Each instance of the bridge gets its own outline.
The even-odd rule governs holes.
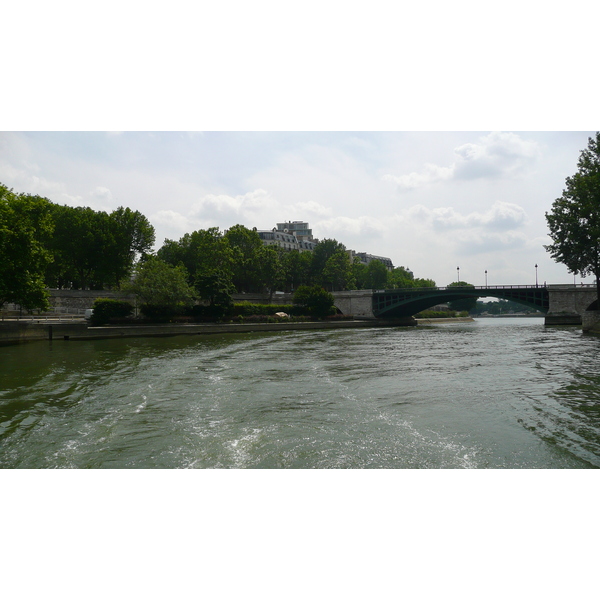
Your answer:
[[[334,292],[336,307],[343,313],[365,318],[398,319],[409,319],[414,315],[433,306],[465,298],[495,297],[513,301],[545,313],[545,324],[582,324],[584,317],[597,307],[596,285],[503,285],[505,286],[408,288],[388,290],[364,290],[340,292]]]
[[[409,288],[394,290],[375,290],[372,297],[373,315],[377,318],[401,318],[411,316],[436,305],[469,298],[490,297],[496,297],[514,301],[547,314],[549,307],[549,295],[547,287],[541,286],[535,286],[455,287],[450,287],[437,288]]]

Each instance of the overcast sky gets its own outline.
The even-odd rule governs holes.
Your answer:
[[[223,230],[237,223],[268,230],[286,220],[308,220],[316,238],[334,238],[352,249],[391,258],[394,264],[409,267],[417,276],[431,278],[440,286],[456,280],[459,266],[461,280],[483,286],[487,269],[489,284],[534,284],[536,263],[540,282],[556,283],[573,282],[565,267],[552,261],[542,245],[549,242],[544,214],[562,191],[566,177],[575,173],[578,156],[594,131],[581,132],[384,132],[380,133],[350,132],[211,132],[207,133],[151,132],[6,132],[0,134],[0,181],[16,191],[42,195],[57,203],[110,211],[122,205],[142,212],[156,228],[157,249],[166,238],[176,239],[193,230],[215,226]]]
[[[72,3],[7,5],[3,45],[17,50],[3,66],[4,86],[0,108],[0,181],[17,191],[44,195],[54,202],[110,210],[122,205],[143,212],[156,228],[157,246],[201,227],[243,225],[268,230],[283,220],[308,220],[316,238],[334,238],[354,250],[387,257],[442,286],[460,278],[477,285],[492,284],[534,284],[536,263],[540,282],[573,282],[565,267],[552,261],[542,245],[549,242],[544,214],[563,190],[565,178],[575,172],[579,154],[597,127],[597,94],[587,86],[596,61],[595,20],[588,17],[588,3],[573,0],[568,11],[544,3],[507,1],[500,12],[476,2],[401,4],[376,0],[370,5],[306,0],[301,6],[276,2],[195,4],[174,0],[165,11],[149,11],[144,3],[107,1],[103,12]]]

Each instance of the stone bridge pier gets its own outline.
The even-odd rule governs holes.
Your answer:
[[[342,313],[346,315],[352,315],[357,318],[371,319],[375,319],[373,312],[373,304],[372,299],[373,295],[372,290],[355,290],[353,291],[347,291],[333,292],[336,308]]]
[[[584,331],[589,330],[597,319],[597,310],[590,309],[597,299],[595,285],[548,285],[549,297],[549,309],[545,319],[546,325],[575,324],[581,324]]]

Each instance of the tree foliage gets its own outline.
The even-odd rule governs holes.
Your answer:
[[[355,288],[355,282],[352,267],[349,256],[343,247],[338,247],[327,259],[319,277],[318,282],[323,286],[328,288],[332,291],[337,291]]]
[[[16,303],[27,309],[48,309],[48,296],[44,280],[44,272],[52,260],[52,256],[45,245],[52,232],[53,225],[50,213],[50,202],[44,198],[25,194],[15,194],[12,190],[0,184],[0,307],[6,302]]]
[[[110,214],[103,211],[96,211],[88,207],[74,207],[52,204],[52,217],[54,224],[54,234],[48,242],[48,248],[55,259],[46,272],[46,279],[48,284],[54,287],[103,289],[107,287],[118,287],[120,281],[131,274],[136,258],[145,256],[150,252],[155,239],[154,229],[145,216],[138,211],[120,207]]]
[[[130,316],[134,309],[132,304],[126,301],[125,301],[115,299],[97,298],[92,306],[93,312],[91,319],[92,325],[100,325],[108,323],[111,318],[124,318]]]
[[[567,177],[562,196],[554,201],[551,211],[545,215],[553,243],[545,246],[553,259],[566,265],[570,272],[584,276],[592,273],[596,278],[598,296],[600,300],[600,132],[597,132],[594,138],[589,138],[587,148],[581,152],[578,162],[578,171],[572,177]]]
[[[139,262],[135,270],[133,281],[127,283],[122,286],[124,291],[135,294],[143,305],[161,309],[161,312],[175,314],[184,308],[192,305],[195,297],[195,290],[187,283],[188,275],[184,266],[172,266],[159,258],[151,256],[147,260]]]
[[[473,296],[474,297],[468,297],[463,299],[459,299],[449,302],[448,305],[450,309],[458,312],[465,311],[469,312],[475,308],[477,304],[477,297]],[[447,288],[464,287],[473,288],[476,286],[463,281],[459,281],[448,284]]]
[[[316,285],[314,286],[300,286],[293,295],[293,303],[300,306],[310,315],[318,318],[322,318],[335,312],[333,295],[320,286]]]

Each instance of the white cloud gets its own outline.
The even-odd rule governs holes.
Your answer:
[[[112,201],[113,197],[111,191],[105,187],[99,186],[89,193],[89,196],[94,199],[100,201],[108,202]]]
[[[518,135],[513,133],[493,132],[481,138],[478,143],[469,143],[458,146],[454,149],[455,161],[449,166],[440,166],[430,163],[426,163],[421,171],[402,175],[387,174],[383,176],[383,181],[390,181],[397,184],[400,190],[411,190],[443,181],[501,177],[506,178],[514,177],[524,174],[535,165],[541,155],[541,149],[537,142],[524,140]]]
[[[191,216],[205,220],[229,218],[232,224],[239,222],[243,224],[244,220],[253,222],[263,214],[274,211],[277,205],[271,195],[263,189],[257,189],[246,194],[233,196],[225,194],[210,194],[206,195],[194,205],[190,213]]]
[[[161,210],[150,215],[149,219],[151,223],[163,226],[168,229],[181,232],[181,236],[190,231],[190,220],[178,212],[170,210]]]
[[[472,256],[480,253],[503,252],[516,249],[523,248],[527,245],[527,237],[524,233],[511,231],[500,233],[496,233],[469,231],[460,236],[456,239],[457,253],[464,256]]]
[[[470,179],[482,177],[511,177],[521,174],[533,166],[541,155],[539,145],[535,142],[524,140],[518,135],[513,133],[493,132],[480,139],[478,144],[469,143],[458,147],[454,150],[458,160],[455,164],[455,178],[460,179]]]
[[[415,205],[400,213],[400,219],[425,224],[438,231],[462,229],[485,228],[483,229],[505,231],[520,227],[526,222],[527,216],[523,208],[518,205],[499,201],[495,203],[490,209],[484,212],[474,212],[463,214],[451,207],[440,207],[431,209],[422,205]]]
[[[335,237],[344,244],[343,235],[354,236],[361,236],[369,238],[382,233],[386,230],[385,225],[378,219],[367,216],[362,216],[357,218],[339,217],[317,222],[313,228],[319,231],[321,237]]]
[[[454,166],[448,167],[441,167],[431,164],[426,164],[422,172],[419,173],[415,172],[405,175],[396,176],[389,174],[383,176],[383,181],[390,181],[396,183],[399,188],[409,190],[441,181],[452,179],[454,175]]]
[[[319,203],[311,200],[306,202],[298,202],[288,207],[293,211],[306,215],[305,219],[312,215],[317,216],[331,216],[333,212],[332,207],[326,207]]]

